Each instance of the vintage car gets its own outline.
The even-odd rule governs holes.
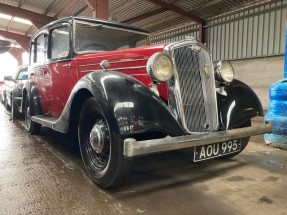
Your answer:
[[[11,76],[4,76],[4,88],[3,93],[4,99],[3,97],[5,107],[7,110],[11,108],[11,111],[12,119],[21,117],[21,111],[20,111],[22,96],[22,91],[24,83],[28,80],[28,66],[19,66],[15,73]]]
[[[30,48],[29,80],[25,85],[23,91],[22,110],[25,114],[26,127],[31,134],[38,134],[42,125],[60,132],[78,135],[82,158],[88,174],[95,183],[104,188],[118,185],[128,174],[134,157],[167,151],[190,148],[195,162],[218,157],[230,158],[240,153],[246,146],[251,136],[272,131],[272,124],[251,126],[251,118],[263,115],[261,103],[250,87],[237,80],[233,80],[233,69],[230,63],[224,61],[216,63],[214,70],[210,52],[204,45],[192,38],[180,41],[157,45],[149,45],[149,36],[148,32],[129,25],[97,19],[78,17],[69,17],[51,23],[39,30],[31,39]]]

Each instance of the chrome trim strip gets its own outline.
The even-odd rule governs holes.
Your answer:
[[[131,67],[117,68],[110,68],[109,70],[115,71],[118,70],[124,70],[139,69],[146,68],[146,66],[138,66],[136,67]],[[94,71],[92,70],[85,70],[88,71]],[[86,71],[82,71],[80,72],[84,72]]]
[[[137,141],[134,139],[129,138],[124,140],[124,146],[123,153],[125,157],[133,157],[146,155],[154,153],[176,150],[178,149],[191,148],[196,146],[200,146],[215,143],[227,141],[252,136],[268,133],[272,132],[273,125],[270,122],[269,124],[257,125],[249,127],[230,130],[199,134],[175,137],[170,137],[158,139],[149,140],[141,141]]]
[[[146,68],[146,66],[139,66],[135,67],[131,67],[119,68],[110,68],[110,70],[126,70],[135,69],[139,69]]]
[[[118,63],[132,62],[141,61],[147,60],[150,58],[142,58],[138,59],[130,59],[115,61],[109,61],[111,64]]]
[[[96,63],[98,64],[85,64],[79,65],[79,67],[83,67],[94,66],[100,66],[100,63]]]

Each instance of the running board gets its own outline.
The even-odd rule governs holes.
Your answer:
[[[41,115],[31,116],[31,121],[35,122],[41,125],[52,129],[61,133],[68,133],[69,129],[69,121],[66,117],[66,115],[64,115],[60,117],[59,118],[55,117]]]
[[[53,124],[54,126],[59,118],[52,117],[40,115],[36,116],[32,116],[31,119],[32,121],[42,125],[43,126],[48,127],[53,129]]]

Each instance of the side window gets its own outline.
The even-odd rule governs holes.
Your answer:
[[[67,57],[69,53],[69,27],[67,26],[61,26],[63,27],[56,28],[50,31],[50,45],[49,58],[53,59],[64,58],[62,57]]]
[[[45,61],[45,38],[43,33],[42,35],[38,36],[35,41],[36,54],[35,58],[35,62],[37,63],[41,63]]]
[[[25,67],[21,69],[18,75],[17,80],[27,80],[28,78],[28,69],[29,68]]]

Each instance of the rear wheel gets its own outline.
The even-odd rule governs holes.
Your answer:
[[[242,152],[246,147],[247,146],[250,139],[250,137],[244,137],[246,138],[242,138],[240,139],[241,143],[241,147],[240,151],[230,154],[225,155],[220,157],[217,158],[219,159],[227,159],[232,158],[236,156]],[[251,122],[250,120],[248,121],[238,128],[242,128],[251,126]]]
[[[79,139],[82,158],[85,166],[90,177],[95,183],[104,188],[113,187],[121,183],[128,174],[132,164],[132,160],[124,158],[123,153],[123,144],[120,135],[111,130],[109,125],[103,114],[98,107],[95,99],[90,97],[84,104],[80,115],[79,128]]]
[[[14,99],[13,94],[11,97],[11,110],[12,120],[20,118],[21,116],[20,112],[18,111],[18,107],[15,102]]]
[[[27,94],[25,101],[25,119],[26,129],[32,134],[38,134],[40,132],[41,126],[41,125],[37,123],[32,121],[31,118],[32,115],[33,117],[33,107],[31,107],[30,102]]]

